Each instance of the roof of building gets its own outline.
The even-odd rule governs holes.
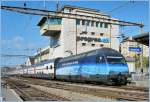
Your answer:
[[[133,39],[138,42],[147,46],[149,46],[149,32],[145,32],[147,33],[138,34],[140,35],[133,36]]]
[[[42,18],[37,25],[40,26],[44,23],[46,22],[47,18],[48,17],[42,17]]]
[[[95,9],[94,9],[83,7],[70,5],[66,5],[62,7],[61,11],[62,11],[66,8],[78,9],[83,10],[89,11],[96,12],[100,13],[105,16],[107,16],[109,15],[99,10]]]
[[[62,11],[66,8],[78,9],[82,10],[91,11],[97,13],[99,13],[103,16],[110,16],[108,14],[103,12],[99,10],[88,8],[76,6],[68,5],[66,5],[62,7],[61,10]],[[47,17],[42,17],[42,18],[37,25],[40,26],[47,20]]]

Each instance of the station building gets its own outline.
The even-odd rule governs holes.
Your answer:
[[[95,21],[91,19],[84,20],[80,19],[63,18],[49,17],[44,17],[39,21],[38,26],[40,27],[40,31],[42,36],[46,36],[50,38],[49,55],[49,57],[50,59],[60,57],[65,57],[78,54],[92,50],[104,47],[112,48],[118,51],[119,51],[119,40],[117,37],[119,34],[119,25],[116,25],[110,24],[102,19],[98,21]],[[102,12],[98,10],[80,7],[66,5],[59,11],[61,12],[74,14],[78,14],[88,16],[98,17],[109,18],[116,20],[116,19],[109,16],[109,15]],[[43,60],[43,58],[40,59]]]
[[[136,41],[131,37],[128,37],[126,38],[121,42],[121,47],[120,45],[121,49],[121,53],[125,56],[123,57],[133,57],[138,54],[142,54],[142,56],[147,57],[149,56],[148,50],[149,52],[148,47],[148,46],[141,44]]]
[[[140,68],[136,68],[135,63],[135,56],[146,57],[148,58],[149,56],[149,47],[145,45],[139,43],[132,38],[134,37],[128,37],[124,39],[120,44],[121,53],[125,58],[127,62],[129,68],[129,72],[135,72],[139,70],[140,70]],[[146,69],[145,67],[144,69]]]

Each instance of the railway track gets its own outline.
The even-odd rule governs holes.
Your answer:
[[[19,81],[10,79],[6,78],[8,79],[3,79],[6,81],[10,88],[14,89],[16,93],[20,96],[23,101],[67,101],[69,100],[64,98],[48,93],[47,93],[43,91],[37,89],[26,84],[21,81],[17,80]]]
[[[98,87],[112,89],[123,90],[127,91],[125,90],[133,91],[148,92],[149,92],[149,89],[147,87],[143,87],[131,86],[123,86],[125,85],[121,86],[112,86],[104,85],[100,84],[102,85],[95,83],[82,83],[70,82],[62,81],[50,80],[40,79],[36,79],[34,80],[38,80],[38,83],[40,80],[43,84],[43,82],[46,83],[51,83],[52,82],[54,84],[69,85],[76,85],[74,86],[79,85],[79,86],[83,85],[81,86],[94,87]],[[32,78],[27,78],[19,77],[26,81],[34,79]]]
[[[126,100],[131,101],[129,100],[136,101],[141,101],[148,100],[148,89],[145,88],[141,89],[143,88],[134,87],[132,90],[132,87],[126,86],[119,87],[113,86],[100,86],[92,84],[89,85],[85,84],[77,83],[73,83],[73,84],[69,82],[54,81],[38,79],[34,79],[34,81],[33,82],[33,78],[23,78],[21,77],[20,79],[16,79],[14,80],[19,80],[24,82],[27,83],[35,85],[38,85],[48,87],[58,89],[69,90],[67,91],[77,92],[83,94],[88,94],[104,98],[119,100]]]

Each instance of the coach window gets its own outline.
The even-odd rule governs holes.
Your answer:
[[[50,69],[52,69],[53,68],[51,64]]]
[[[48,69],[48,66],[46,66],[46,69]]]

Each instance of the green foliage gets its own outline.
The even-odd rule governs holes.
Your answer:
[[[149,66],[149,57],[142,57],[143,61],[143,68],[148,68]],[[136,55],[135,58],[135,66],[136,68],[140,68],[141,67],[140,56]]]

